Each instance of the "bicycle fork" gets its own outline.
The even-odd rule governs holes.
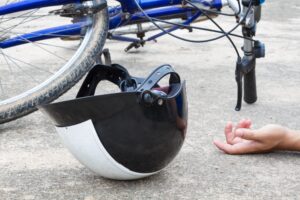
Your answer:
[[[255,74],[256,60],[258,58],[265,57],[265,46],[262,42],[258,41],[254,41],[253,38],[256,33],[256,26],[260,19],[261,7],[261,1],[258,0],[253,3],[254,6],[250,5],[251,0],[242,0],[243,8],[243,12],[244,16],[249,12],[245,20],[242,24],[242,28],[243,36],[247,39],[244,39],[244,44],[242,49],[244,53],[243,58],[238,58],[236,66],[235,77],[237,84],[238,93],[237,96],[237,104],[235,110],[240,111],[242,105],[243,89],[242,83],[244,79],[244,101],[249,104],[253,103],[257,101],[256,80]],[[251,7],[249,11],[249,6]]]

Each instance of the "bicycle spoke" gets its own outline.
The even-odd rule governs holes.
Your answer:
[[[49,71],[34,65],[24,61],[18,59],[13,57],[6,54],[5,53],[5,57],[7,57],[11,59],[22,63],[32,67],[32,68],[37,69],[37,70],[46,72],[53,75],[53,73]],[[3,55],[4,54],[2,50],[2,53],[0,53],[1,54]]]
[[[57,57],[58,58],[63,59],[61,60],[67,61],[67,60],[60,56],[59,56],[48,50],[33,42],[25,38],[20,35],[17,34],[17,37],[19,37],[28,43],[32,44],[32,45],[36,46],[52,55]]]
[[[51,16],[48,14],[44,14],[46,15],[38,15],[30,16],[32,15],[28,16],[26,15],[22,16],[24,15],[20,16],[13,17],[9,17],[1,18],[7,21],[2,21],[2,23],[4,23],[15,19],[19,19],[29,17],[27,18],[36,17],[42,17]]]
[[[4,91],[3,85],[0,77],[0,88],[2,96],[1,94],[0,97],[5,97],[4,98],[6,97],[5,89]],[[1,99],[2,98],[0,98],[0,99]]]
[[[76,49],[75,48],[71,48],[40,42],[33,42],[21,36],[23,35],[20,34],[25,34],[27,33],[22,33],[19,31],[17,32],[12,30],[19,26],[32,21],[40,19],[50,15],[33,15],[40,9],[35,9],[35,10],[24,13],[18,16],[5,18],[7,20],[3,21],[3,15],[1,23],[8,22],[15,19],[20,19],[21,17],[21,21],[9,27],[4,28],[0,27],[0,31],[1,35],[0,37],[2,37],[8,33],[13,34],[22,39],[28,43],[30,43],[35,46],[52,55],[64,61],[68,60],[58,55],[43,47],[42,46],[56,47],[69,50],[76,51]],[[6,54],[1,50],[1,53],[5,61],[9,67],[11,72],[11,64],[7,61],[9,60],[17,66],[20,70],[24,72],[24,71],[20,65],[15,62],[16,61],[17,61],[31,67],[48,73],[52,75],[53,73],[49,71],[36,66]],[[66,35],[52,34],[44,34],[44,36],[49,36],[66,37]],[[27,74],[29,76],[36,82],[38,81],[33,77],[31,75]],[[84,36],[80,36],[81,39]]]
[[[41,34],[44,36],[48,36],[63,37],[67,37],[71,35],[67,35],[55,34],[49,33],[51,34]],[[19,35],[26,34],[29,32],[19,32],[11,31],[9,32],[15,35]],[[64,29],[64,31],[73,30],[77,28],[70,28],[68,29]],[[85,36],[79,35],[77,37],[83,38]],[[0,30],[0,33],[4,31]],[[0,28],[1,30],[1,26]]]
[[[0,27],[2,30],[6,31],[7,29],[9,30],[1,35],[0,36],[1,37],[7,33],[9,33],[10,30],[17,27],[18,26],[22,24],[26,23],[25,20],[29,18],[28,17],[26,18],[25,18],[20,22],[17,24],[12,26],[5,29]],[[36,12],[38,9],[33,12],[32,13],[32,14]],[[26,21],[28,22],[29,21],[31,20]]]
[[[7,56],[6,54],[2,52],[3,55],[7,57],[7,59],[11,61],[11,62],[15,64],[15,66],[17,66],[23,73],[24,71],[24,75],[25,74],[31,78],[33,78],[31,79],[37,83],[41,83],[39,81],[35,79],[32,75],[23,70],[21,66],[13,60],[8,57]]]
[[[69,61],[64,58],[50,51],[43,47],[42,47],[36,43],[32,42],[29,40],[21,36],[18,36],[22,38],[29,43],[37,47],[38,47],[43,50],[56,57],[62,59],[60,60]]]
[[[1,19],[7,19],[5,21],[1,21],[0,23],[6,23],[11,21],[15,19],[24,18],[29,18],[37,16],[38,15],[31,16],[33,15],[28,15],[28,16],[26,15],[34,11],[31,10],[18,16],[13,17],[9,17],[3,18]],[[49,15],[44,15],[47,16]]]
[[[12,71],[12,69],[9,62],[8,61],[6,57],[3,53],[3,51],[1,48],[0,51],[1,49],[0,53],[3,57],[5,61],[6,62],[8,67],[10,71],[11,73]]]
[[[75,51],[78,49],[73,48],[65,47],[57,45],[50,44],[42,42],[35,42],[35,43],[48,46],[60,48],[70,50]]]

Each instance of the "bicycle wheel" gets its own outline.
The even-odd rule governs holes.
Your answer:
[[[55,11],[63,10],[60,5],[55,7],[41,8],[0,16],[0,123],[7,122],[28,114],[36,110],[37,105],[48,103],[56,99],[78,82],[93,65],[96,57],[102,49],[107,36],[108,24],[108,16],[106,8],[94,14],[82,17],[75,16],[69,17],[63,17]],[[38,30],[45,30],[68,24],[72,25],[76,22],[88,21],[88,25],[83,26],[78,36],[63,35],[62,34],[55,38],[49,38],[46,40],[33,41],[25,40],[24,34],[34,32]],[[24,44],[15,46],[8,48],[2,48],[1,44],[9,39],[17,37],[24,38]],[[105,2],[105,0],[93,0],[89,1],[84,1],[84,4],[95,5]],[[15,2],[20,0],[4,0],[0,2],[0,7]]]

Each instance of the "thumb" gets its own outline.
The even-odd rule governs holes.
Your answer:
[[[257,132],[255,130],[247,129],[239,128],[241,129],[237,129],[235,132],[235,136],[238,137],[243,138],[241,139],[252,140],[257,140],[259,139],[257,135]]]

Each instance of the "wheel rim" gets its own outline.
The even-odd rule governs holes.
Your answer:
[[[88,44],[93,33],[93,29],[92,26],[88,26],[85,34],[80,41],[64,41],[59,38],[31,43],[7,49],[0,49],[0,107],[16,101],[30,95],[39,90],[52,83],[68,69],[81,59],[82,55]],[[54,18],[62,20],[54,23],[63,24],[71,20],[57,16],[44,15],[40,14],[44,12],[39,9],[30,12],[35,13],[35,15],[25,16],[28,11],[12,15],[12,18],[4,17],[0,17],[0,32],[0,37],[2,34],[2,38],[7,37],[8,34],[3,34],[3,31],[4,23],[13,23],[6,20],[20,20],[26,22],[11,29],[10,33],[17,35],[22,33],[16,30],[17,28],[20,30],[25,26],[27,26],[27,30],[30,29],[29,23],[37,23],[37,20],[41,20],[45,21],[44,17]],[[46,24],[37,28],[41,29],[41,27],[47,28]],[[92,20],[93,23],[95,18],[91,17],[87,20]],[[14,1],[7,0],[5,3],[10,3]],[[34,16],[38,19],[31,20]],[[47,12],[50,8],[45,8]],[[9,24],[10,27],[15,25]],[[17,55],[21,55],[21,59]],[[32,73],[28,73],[31,71],[35,71]],[[24,21],[24,17],[27,19]],[[32,51],[27,51],[29,49]],[[42,66],[37,66],[39,64]]]

